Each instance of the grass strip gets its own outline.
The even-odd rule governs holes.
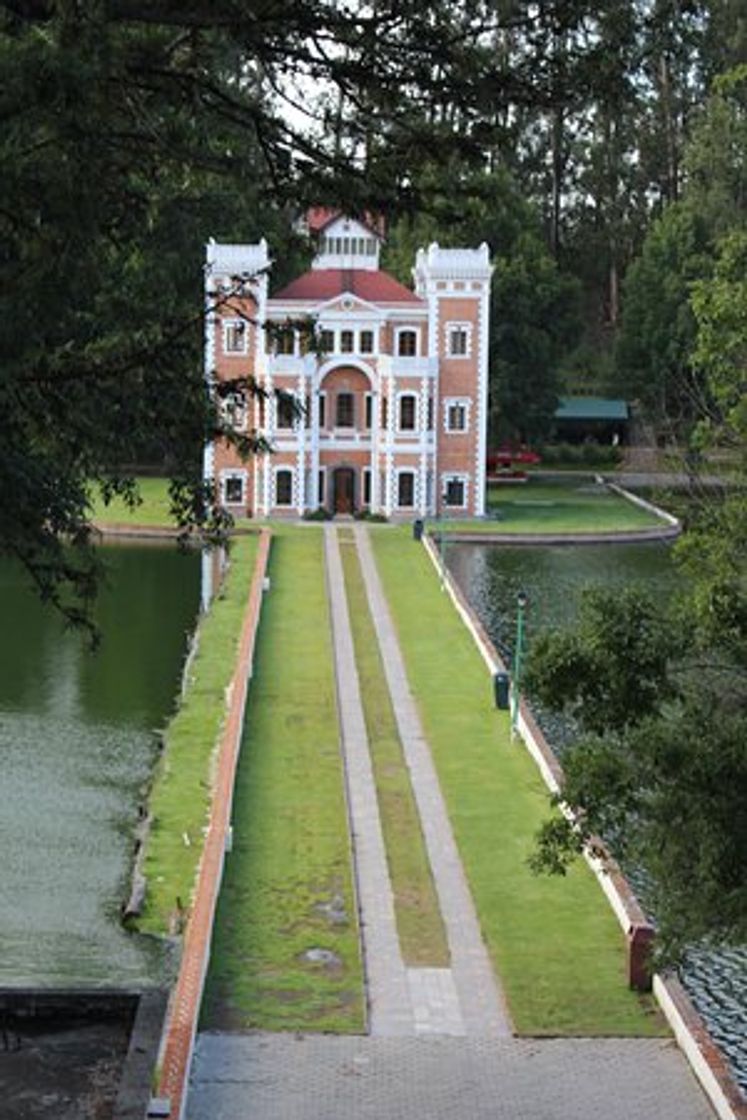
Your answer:
[[[346,592],[364,715],[371,755],[388,864],[394,897],[396,920],[402,954],[406,964],[413,966],[447,967],[450,959],[446,937],[416,805],[382,662],[353,534],[348,530],[339,532]]]
[[[91,517],[96,524],[140,525],[175,527],[176,523],[170,511],[170,504],[168,490],[168,479],[159,477],[150,477],[140,476],[135,479],[141,500],[132,510],[121,497],[116,496],[106,505],[102,499],[100,491],[96,490],[91,499]]]
[[[521,744],[511,744],[508,715],[493,708],[491,682],[471,638],[440,585],[424,549],[411,541],[408,531],[370,531],[376,559],[397,628],[411,686],[417,700],[488,949],[505,990],[517,1032],[532,1035],[658,1035],[666,1032],[650,997],[637,995],[627,988],[624,939],[617,922],[591,871],[581,862],[563,878],[533,876],[526,863],[538,826],[548,813],[548,795],[536,767]]]
[[[488,520],[448,520],[445,525],[447,531],[489,532],[493,534],[510,533],[544,534],[555,533],[581,534],[603,532],[621,532],[666,527],[661,519],[619,495],[595,486],[589,482],[568,485],[530,482],[523,484],[490,486],[487,495]]]
[[[363,985],[338,726],[329,616],[325,587],[322,532],[316,528],[278,528],[274,534],[269,571],[272,585],[264,600],[234,799],[233,851],[228,855],[214,931],[211,960],[202,1015],[206,1028],[358,1032],[364,1025]]]
[[[146,845],[144,869],[147,880],[147,894],[143,914],[136,924],[143,931],[162,933],[172,931],[191,901],[211,803],[214,758],[226,713],[226,689],[233,675],[242,622],[257,549],[255,536],[235,540],[230,551],[230,564],[218,592],[198,627],[196,652],[189,667],[186,693],[166,730],[163,753],[148,801],[152,822]]]

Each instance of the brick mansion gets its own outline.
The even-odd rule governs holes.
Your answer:
[[[267,244],[209,244],[207,248],[205,370],[209,384],[249,376],[266,391],[264,397],[226,398],[236,428],[264,437],[273,450],[244,460],[222,440],[207,446],[204,473],[216,483],[221,503],[235,515],[296,516],[322,508],[333,514],[373,513],[398,518],[432,515],[479,516],[484,513],[488,372],[489,299],[491,275],[488,247],[444,249],[435,244],[417,253],[412,291],[378,267],[382,236],[377,224],[349,219],[336,212],[317,210],[308,215],[309,230],[316,238],[317,252],[309,271],[270,295],[271,264]],[[246,278],[234,296],[219,298],[238,276]],[[307,345],[310,321],[318,337],[314,346]]]

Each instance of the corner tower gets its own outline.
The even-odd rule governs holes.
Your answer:
[[[429,248],[418,252],[414,272],[416,294],[426,301],[428,309],[428,352],[437,358],[438,368],[435,407],[435,477],[434,512],[483,516],[485,509],[486,446],[488,410],[488,352],[491,266],[488,246],[484,243],[477,249],[444,249],[434,242]]]

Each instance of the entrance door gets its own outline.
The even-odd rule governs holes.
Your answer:
[[[351,468],[344,467],[334,470],[334,513],[339,514],[352,514],[354,510],[355,471]]]

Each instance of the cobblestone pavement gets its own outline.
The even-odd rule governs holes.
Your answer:
[[[186,1120],[479,1120],[713,1120],[713,1114],[675,1044],[666,1040],[522,1040],[414,1037],[410,1038],[201,1034],[198,1039]]]

